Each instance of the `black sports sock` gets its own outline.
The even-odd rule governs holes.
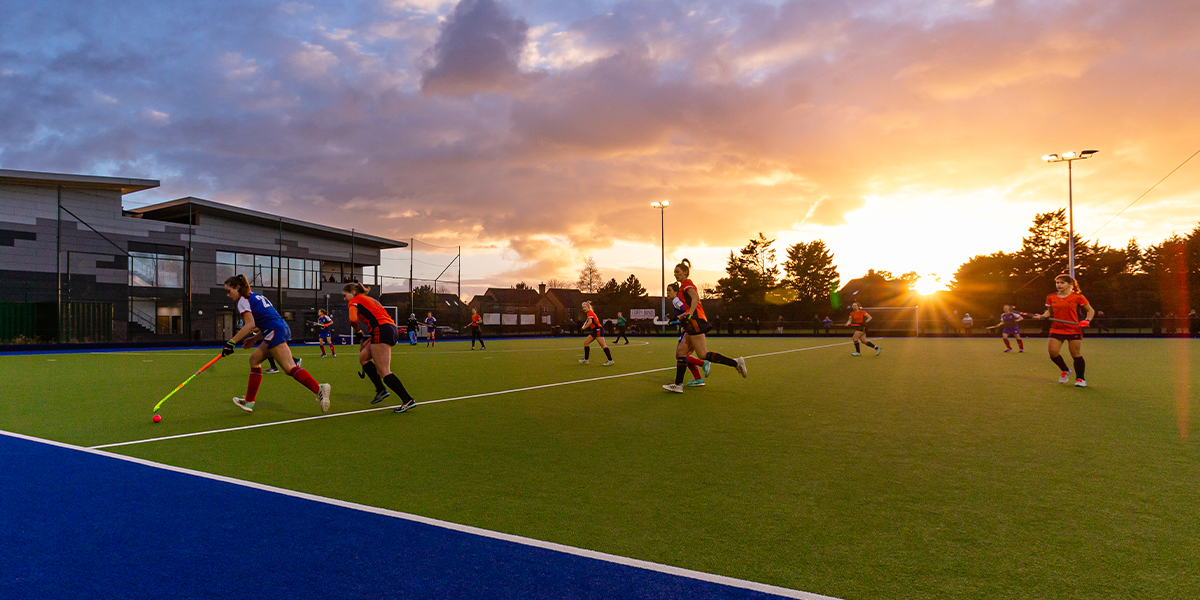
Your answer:
[[[865,345],[871,348],[878,348],[871,342],[867,341],[866,340]]]
[[[378,373],[375,365],[372,361],[368,361],[366,364],[362,365],[362,370],[370,379],[374,385],[377,394],[386,390]]]
[[[606,356],[609,361],[612,361],[612,356],[609,348],[603,348],[603,350]]]
[[[678,357],[676,367],[675,385],[682,385],[687,367],[687,361],[686,357]]]
[[[383,381],[406,402],[413,399],[409,394],[399,379],[394,373],[391,373],[383,378]]]
[[[590,347],[585,345],[584,350],[584,360],[588,360],[590,357]]]
[[[1061,370],[1063,372],[1068,372],[1069,369],[1064,359],[1060,356],[1052,356],[1051,359]]]
[[[275,369],[276,370],[278,369],[277,365],[275,361],[272,357],[268,357],[267,359],[269,363],[271,369]]]
[[[1085,379],[1084,373],[1086,367],[1084,358],[1082,356],[1078,357],[1074,357],[1073,362],[1075,369],[1076,377],[1079,379]]]
[[[859,342],[854,342],[855,350],[856,353],[861,351],[859,350],[861,350]]]
[[[737,362],[733,359],[724,356],[714,352],[707,352],[704,358],[709,361],[737,368]]]

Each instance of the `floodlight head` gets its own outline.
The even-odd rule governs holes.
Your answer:
[[[669,200],[665,200],[661,202],[661,206],[663,207],[667,207],[670,206],[670,202]]]
[[[1098,152],[1098,150],[1085,150],[1081,152],[1080,153],[1080,158],[1089,158],[1094,154]]]
[[[1059,159],[1059,156],[1056,154],[1047,154],[1042,157],[1043,161],[1051,162],[1055,161]]]
[[[1076,153],[1072,151],[1071,152],[1067,152],[1062,154],[1062,158],[1067,159],[1075,158],[1076,157]]]
[[[661,208],[662,206],[662,204],[658,202],[652,202],[651,205],[654,208]]]

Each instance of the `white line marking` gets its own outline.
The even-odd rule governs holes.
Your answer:
[[[243,426],[182,434],[92,446],[91,449],[109,448],[221,433],[265,427],[359,414],[384,410],[394,410],[393,406],[379,407],[339,413],[329,414]],[[599,381],[673,370],[675,366],[578,380],[566,381],[514,389],[483,393],[419,402],[416,406],[493,396]],[[757,358],[825,348],[849,344],[850,342],[837,343],[747,356],[743,358]]]
[[[661,564],[550,542],[415,515],[306,493],[150,461],[143,459],[63,443],[0,430],[0,434],[16,438],[50,445],[160,469],[320,503],[415,522],[440,528],[606,562],[732,587],[803,600],[838,600],[837,598]]]

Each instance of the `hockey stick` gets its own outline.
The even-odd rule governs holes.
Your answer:
[[[177,392],[198,375],[223,357],[223,352],[212,359],[187,379],[176,387],[175,389],[160,400],[154,407],[153,412],[156,414],[164,402]]]

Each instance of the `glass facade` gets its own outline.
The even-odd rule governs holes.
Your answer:
[[[184,262],[182,256],[137,252],[130,252],[129,283],[132,287],[184,288]]]
[[[289,289],[319,289],[320,261],[290,258],[274,256],[224,252],[216,252],[216,283],[222,284],[229,278],[237,274],[245,275],[253,287],[273,288],[279,286]]]

